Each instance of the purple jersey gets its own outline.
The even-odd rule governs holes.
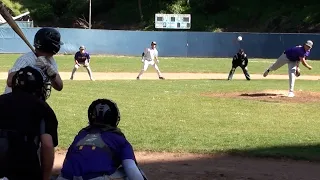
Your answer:
[[[296,46],[291,48],[290,48],[286,50],[285,51],[286,57],[291,61],[299,61],[300,59],[300,57],[308,57],[310,54],[310,50],[306,51],[305,50],[303,46]]]
[[[79,51],[75,54],[74,59],[76,60],[80,63],[84,63],[86,60],[90,61],[90,56],[88,52],[83,53],[83,54]]]
[[[130,143],[122,136],[114,132],[102,131],[97,130],[96,133],[90,133],[85,130],[81,130],[72,143],[68,150],[61,172],[66,179],[67,177],[72,179],[73,176],[89,176],[93,177],[97,174],[98,175],[105,174],[110,175],[114,173],[121,164],[123,160],[127,159],[131,159],[136,161],[134,154],[133,149]]]

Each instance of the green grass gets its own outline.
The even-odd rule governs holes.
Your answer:
[[[102,97],[114,99],[120,105],[122,116],[121,127],[136,150],[209,153],[242,151],[252,149],[263,149],[274,146],[298,145],[303,146],[320,144],[320,140],[317,135],[320,130],[318,118],[318,109],[319,103],[309,104],[290,104],[272,103],[225,98],[218,98],[202,97],[200,93],[215,92],[254,91],[268,89],[287,89],[287,81],[235,81],[231,83],[220,81],[197,80],[191,81],[183,80],[179,81],[128,81],[82,82],[75,81],[66,83],[65,91],[53,94],[49,102],[58,113],[60,124],[60,146],[66,148],[79,128],[87,123],[86,116],[86,109],[92,100]],[[308,151],[301,153],[301,148],[291,152],[274,152],[270,154],[281,154],[289,156],[298,156],[302,158],[315,157],[320,159],[318,152]],[[297,88],[304,90],[320,90],[319,83],[313,85],[307,81],[299,81]],[[267,155],[271,152],[258,151],[257,155]],[[83,93],[79,93],[73,89],[81,89]]]
[[[252,81],[238,80],[231,81],[211,80],[162,80],[138,81],[122,80],[120,81],[65,81],[65,86],[62,92],[53,91],[52,95],[48,101],[55,111],[59,121],[59,147],[64,149],[68,147],[79,130],[87,124],[87,108],[92,101],[98,98],[110,98],[116,101],[120,107],[122,119],[119,125],[136,150],[206,153],[212,153],[223,152],[258,156],[285,157],[304,159],[320,160],[320,139],[318,135],[320,131],[320,126],[318,109],[320,103],[297,104],[291,103],[276,103],[221,97],[207,97],[201,96],[202,93],[227,92],[243,91],[241,92],[260,91],[267,89],[288,89],[288,80],[256,80]],[[219,59],[163,58],[161,66],[164,72],[228,72],[230,64],[230,60]],[[94,71],[133,72],[140,67],[139,58],[121,57],[95,57],[91,59]],[[295,87],[304,91],[320,91],[320,82],[298,80]],[[72,69],[72,56],[57,56],[61,72]],[[270,63],[264,62],[269,60],[258,60],[250,63],[251,73],[260,72]],[[10,67],[18,55],[1,55],[1,62],[0,70]],[[316,70],[320,65],[317,61],[310,62],[314,67],[315,71],[304,71],[316,74]],[[286,73],[286,68],[281,68],[279,72]],[[3,79],[0,83],[4,88]]]
[[[175,72],[212,73],[229,73],[231,66],[231,59],[221,58],[160,58],[160,70],[165,73],[171,72]],[[93,72],[138,72],[141,68],[142,64],[139,57],[126,57],[104,56],[92,56],[91,65]],[[249,67],[249,73],[253,73],[262,74],[266,68],[270,66],[276,59],[250,59],[248,69]],[[63,72],[67,72],[72,71],[74,63],[73,59],[73,55],[63,55],[59,56],[55,56],[59,67],[59,71]],[[11,68],[15,61],[20,55],[13,54],[1,54],[0,57],[1,64],[0,67],[0,71],[7,71]],[[310,61],[309,64],[313,66],[313,70],[309,71],[301,65],[302,73],[304,75],[320,75],[320,61]],[[272,73],[275,74],[287,74],[287,66],[283,66],[283,67]],[[236,73],[242,73],[240,68],[236,69]],[[85,71],[85,68],[80,68],[79,71]],[[147,71],[154,71],[151,67]]]
[[[230,92],[241,91],[246,92],[270,89],[287,89],[287,80],[264,80],[246,81],[236,80],[231,82],[216,80],[201,80],[129,81],[65,81],[65,86],[62,92],[53,91],[52,95],[48,101],[55,111],[59,121],[59,148],[67,148],[80,128],[87,125],[87,108],[92,101],[98,98],[110,98],[116,101],[120,107],[122,120],[120,122],[120,127],[136,150],[204,153],[227,152],[241,152],[245,154],[266,155],[277,155],[320,160],[320,156],[315,147],[308,150],[308,146],[320,144],[319,134],[320,128],[319,115],[318,111],[320,103],[298,104],[290,103],[286,104],[227,98],[202,97],[200,93],[217,92]],[[320,91],[320,82],[298,81],[297,88],[304,90]],[[290,146],[304,146],[303,151],[299,148],[287,150],[276,149],[271,151],[267,149],[275,146],[281,147]]]

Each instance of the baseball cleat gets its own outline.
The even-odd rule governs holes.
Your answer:
[[[136,77],[136,80],[140,80],[140,78],[138,77]]]
[[[263,74],[263,77],[269,76],[268,75],[270,71],[268,68]]]
[[[166,79],[163,77],[159,77],[159,79],[164,80]]]
[[[294,97],[295,96],[293,92],[289,92],[288,95],[288,97]]]

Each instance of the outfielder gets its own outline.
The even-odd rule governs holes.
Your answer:
[[[305,42],[303,46],[301,45],[290,48],[285,50],[279,58],[264,72],[263,76],[266,77],[269,73],[269,72],[277,70],[285,64],[288,64],[289,84],[289,90],[288,97],[294,97],[294,93],[295,77],[301,76],[300,75],[300,70],[299,66],[300,62],[307,68],[310,70],[312,69],[312,66],[308,65],[306,61],[306,59],[310,54],[310,52],[313,46],[313,41],[309,40]]]
[[[82,64],[84,68],[85,67],[89,75],[90,79],[90,80],[94,81],[94,79],[92,77],[92,72],[90,66],[90,57],[89,53],[85,51],[87,49],[83,46],[80,46],[78,53],[77,51],[74,57],[75,63],[74,68],[72,72],[71,77],[70,79],[73,80],[74,75],[78,68],[82,66]]]
[[[119,179],[142,180],[147,180],[143,173],[138,167],[132,146],[118,127],[120,120],[120,112],[116,103],[108,99],[97,99],[91,103],[88,109],[88,115],[89,125],[79,131],[69,148],[62,167],[60,176],[56,180],[104,180]]]
[[[36,66],[42,69],[49,78],[53,88],[60,92],[63,88],[63,82],[58,72],[58,68],[56,62],[53,57],[57,53],[59,52],[60,48],[63,43],[60,41],[61,37],[59,32],[53,28],[43,28],[38,30],[34,37],[34,41],[35,53],[29,52],[19,57],[16,61],[13,67],[9,70],[8,74],[7,83],[4,94],[11,92],[12,82],[12,78],[18,70],[24,67],[29,66]]]
[[[240,49],[238,53],[235,55],[234,56],[232,62],[232,69],[230,71],[228,78],[228,80],[232,80],[232,78],[237,67],[240,66],[244,74],[246,79],[249,80],[250,80],[250,75],[249,75],[247,66],[248,64],[248,60],[247,56],[244,51],[243,49]]]
[[[151,46],[150,48],[146,48],[144,52],[142,54],[142,58],[141,60],[143,64],[143,67],[136,79],[139,80],[141,75],[148,69],[149,65],[152,65],[155,69],[158,75],[159,79],[165,80],[163,79],[165,79],[162,75],[157,64],[158,62],[159,64],[158,56],[158,52],[156,48],[157,43],[153,41],[152,43],[151,41]],[[157,63],[155,62],[156,60],[157,62]]]

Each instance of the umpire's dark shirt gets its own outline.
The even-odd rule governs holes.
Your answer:
[[[246,54],[245,53],[243,54],[238,53],[234,55],[233,60],[232,62],[233,66],[240,66],[242,65],[246,67],[248,64],[248,59]]]
[[[7,94],[0,95],[0,129],[6,129],[15,130],[22,133],[30,134],[34,135],[38,137],[42,134],[51,134],[55,148],[58,144],[57,130],[58,124],[55,113],[47,103],[30,94],[20,91]],[[4,173],[0,163],[0,174],[6,175],[10,179],[14,179],[18,178],[17,175],[24,175],[22,179],[43,179],[36,176],[41,176],[41,172],[40,165],[37,153],[38,143],[35,143],[36,145],[29,147],[16,147],[11,153],[15,154],[11,158],[13,159],[6,163],[6,167],[10,167],[10,170],[7,169]],[[14,175],[16,177],[11,177]],[[10,171],[13,173],[12,175]]]

